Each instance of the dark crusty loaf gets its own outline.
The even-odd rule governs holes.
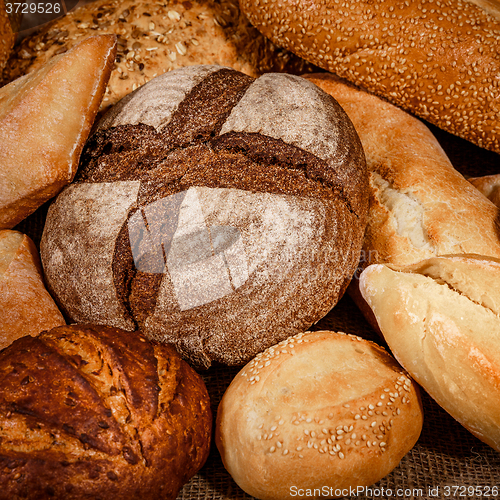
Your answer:
[[[446,130],[480,146],[500,153],[500,10],[497,0],[441,0],[378,1],[368,0],[271,0],[267,1],[240,0],[241,9],[261,32],[278,45],[291,51],[307,60],[372,92]]]
[[[171,346],[152,344],[141,335],[112,328],[87,325],[57,327],[38,336],[19,339],[0,353],[0,496],[9,500],[50,498],[65,499],[175,499],[180,488],[204,463],[208,455],[212,421],[208,395],[202,380],[175,352]]]
[[[343,293],[358,263],[367,207],[367,179],[364,155],[355,130],[340,106],[323,91],[301,77],[271,73],[256,79],[221,66],[190,66],[158,77],[122,100],[102,118],[84,153],[75,182],[50,207],[41,243],[42,260],[49,287],[73,321],[100,322],[131,330],[138,327],[153,338],[174,343],[179,351],[197,365],[208,367],[214,361],[230,364],[242,363],[273,343],[304,330],[327,313]]]
[[[118,38],[118,50],[116,62],[100,109],[104,110],[135,89],[156,76],[170,70],[189,65],[200,64],[218,64],[232,67],[254,77],[266,71],[289,71],[297,73],[306,72],[309,65],[292,53],[275,46],[255,29],[241,12],[235,0],[95,0],[44,26],[38,31],[27,37],[15,48],[4,76],[4,81],[8,82],[41,66],[53,56],[66,51],[87,37],[98,34],[115,34]]]

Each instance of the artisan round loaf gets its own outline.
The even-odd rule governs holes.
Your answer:
[[[0,353],[0,477],[1,497],[14,500],[50,498],[61,499],[175,499],[182,485],[198,471],[207,459],[210,443],[212,422],[209,398],[201,377],[180,358],[171,346],[151,343],[138,333],[125,332],[112,328],[88,325],[60,326],[35,337],[22,337]]]
[[[101,110],[107,109],[121,98],[154,77],[167,71],[189,65],[202,64],[218,64],[232,67],[252,76],[257,76],[266,71],[306,72],[311,66],[290,52],[276,47],[256,30],[241,12],[236,1],[228,0],[97,0],[86,4],[44,26],[24,39],[15,48],[9,65],[4,71],[4,82],[9,82],[42,66],[53,56],[65,52],[84,39],[96,34],[115,34],[118,38],[118,49],[116,61],[105,95],[101,104]]]
[[[266,74],[256,80],[237,71],[219,66],[190,66],[157,77],[121,101],[101,119],[85,149],[75,181],[50,207],[41,242],[41,255],[48,286],[72,321],[102,323],[130,330],[139,328],[152,338],[173,343],[184,356],[198,366],[208,367],[213,361],[232,365],[244,363],[268,346],[308,328],[334,306],[346,288],[358,262],[367,213],[367,174],[363,150],[350,120],[333,98],[302,77],[282,74]]]
[[[500,10],[498,2],[484,0],[444,1],[422,0],[373,2],[373,0],[292,0],[273,0],[262,2],[251,0],[240,0],[241,9],[261,32],[279,46],[382,97],[445,130],[483,147],[500,153]]]
[[[423,413],[417,386],[389,354],[380,346],[355,336],[327,331],[301,333],[261,353],[238,373],[226,391],[218,408],[215,437],[224,465],[235,481],[246,493],[260,500],[281,500],[287,498],[350,497],[349,489],[372,485],[392,471],[416,442],[422,429]]]

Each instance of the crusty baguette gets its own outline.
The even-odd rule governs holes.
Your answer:
[[[28,335],[36,335],[42,331],[65,324],[65,320],[45,287],[42,275],[42,270],[35,245],[29,237],[17,231],[3,230],[0,234],[0,349],[5,348],[18,338]]]
[[[388,262],[397,265],[409,265],[430,257],[449,254],[477,254],[500,259],[500,238],[499,211],[497,207],[469,183],[462,175],[455,170],[436,139],[421,121],[393,105],[375,96],[360,90],[333,75],[319,74],[306,77],[332,95],[342,106],[352,121],[360,137],[366,155],[371,187],[368,227],[365,234],[363,258],[365,264]]]
[[[276,44],[293,52],[305,59],[397,104],[443,129],[493,151],[500,152],[500,19],[498,1],[465,1],[445,0],[438,2],[421,0],[374,2],[370,0],[353,0],[340,3],[336,0],[276,0],[265,2],[241,0],[240,5],[253,24]]]
[[[413,266],[397,267],[379,264],[370,266],[360,275],[360,291],[374,313],[385,339],[396,358],[417,382],[449,413],[481,440],[500,451],[500,314],[500,261],[469,256],[450,256],[428,259]]]

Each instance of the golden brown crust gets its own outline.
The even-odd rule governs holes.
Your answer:
[[[496,4],[486,10],[472,2],[449,0],[441,1],[377,2],[358,0],[339,3],[333,0],[319,1],[274,0],[269,2],[242,0],[239,4],[254,26],[278,45],[323,68],[335,73],[446,130],[492,151],[500,152],[500,88],[498,77],[500,70],[500,17],[493,15],[499,10]]]
[[[87,325],[58,327],[37,337],[23,337],[0,353],[0,461],[2,465],[0,476],[1,491],[11,499],[30,498],[115,498],[174,499],[182,485],[199,470],[208,456],[211,428],[211,418],[208,394],[201,378],[183,361],[170,346],[152,344],[139,334],[106,327]]]
[[[0,162],[2,166],[0,173],[0,229],[12,228],[58,192],[74,178],[80,154],[96,115],[109,77],[116,50],[116,41],[113,35],[90,37],[67,53],[57,57],[30,74],[16,80],[0,89]]]
[[[292,54],[276,47],[256,30],[240,11],[236,0],[192,0],[188,1],[172,0],[165,1],[151,0],[97,0],[71,12],[66,16],[46,25],[38,32],[28,37],[16,48],[5,76],[4,81],[10,81],[41,66],[53,56],[67,50],[83,39],[95,34],[114,34],[118,36],[118,51],[117,58],[101,108],[102,112],[124,96],[158,75],[183,66],[199,64],[217,64],[228,66],[254,77],[268,71],[289,71],[300,73],[308,71],[309,65]]]
[[[8,14],[7,13],[5,5],[5,0],[0,0],[0,82],[2,77],[4,69],[14,46],[16,36],[12,29]]]
[[[18,338],[27,335],[36,335],[42,331],[65,324],[65,320],[51,297],[45,288],[42,271],[36,247],[29,237],[16,231],[4,230],[0,232],[0,312],[0,349],[5,348]]]
[[[307,498],[306,489],[327,488],[331,492],[373,484],[389,473],[413,446],[419,437],[423,420],[422,406],[417,387],[389,354],[378,345],[355,336],[327,331],[300,334],[276,345],[260,354],[238,373],[224,395],[217,411],[216,442],[225,467],[239,486],[250,495],[263,500],[281,500],[288,497]],[[329,498],[337,496],[330,492]]]
[[[476,177],[469,178],[468,181],[489,199],[498,207],[500,208],[500,174],[493,174],[491,175]]]
[[[362,274],[360,280],[360,290],[376,317],[385,340],[396,358],[417,382],[447,411],[477,437],[498,451],[500,447],[500,412],[497,402],[500,396],[500,260],[475,256],[457,255],[427,259],[411,266],[396,266],[380,264],[369,266]]]

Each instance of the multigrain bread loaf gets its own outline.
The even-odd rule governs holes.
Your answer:
[[[428,259],[412,266],[401,267],[380,264],[369,266],[360,276],[360,291],[373,311],[386,341],[395,357],[417,382],[448,412],[478,438],[500,452],[500,386],[498,382],[500,375],[500,263],[498,259],[486,259],[475,256],[448,256]]]
[[[250,495],[261,500],[281,500],[285,498],[331,498],[349,496],[349,489],[371,485],[393,470],[418,439],[422,427],[423,415],[417,387],[392,357],[378,345],[355,336],[327,331],[321,331],[294,336],[264,351],[242,369],[225,392],[217,411],[216,442],[225,467],[239,486]]]
[[[309,65],[292,53],[276,47],[256,30],[240,11],[237,0],[97,0],[81,7],[45,26],[39,31],[27,37],[16,47],[4,76],[4,81],[10,81],[41,66],[54,55],[66,51],[80,41],[94,34],[115,34],[118,38],[118,52],[116,62],[100,110],[107,109],[121,98],[153,78],[167,71],[189,65],[202,64],[217,64],[231,67],[254,77],[268,71],[306,72]]]
[[[53,498],[60,499],[175,499],[182,485],[201,468],[208,455],[212,422],[208,395],[201,377],[182,360],[171,346],[152,344],[138,333],[91,325],[73,325],[55,328],[36,337],[22,337],[0,353],[0,476],[1,496],[11,500]]]
[[[321,67],[330,71],[444,129],[483,147],[500,153],[500,9],[497,1],[418,0],[374,2],[370,0],[349,0],[341,2],[337,0],[274,0],[263,2],[251,0],[239,0],[242,10],[259,30],[276,44]]]
[[[179,351],[197,365],[207,367],[214,361],[229,364],[243,363],[268,346],[306,329],[327,313],[342,295],[358,263],[367,210],[367,182],[364,155],[355,131],[341,107],[318,87],[297,76],[270,73],[255,80],[231,68],[193,65],[159,76],[125,98],[103,117],[86,147],[76,179],[50,207],[41,242],[42,261],[50,289],[73,321],[99,322],[131,330],[139,326],[149,337],[174,343]]]
[[[57,57],[30,74],[20,78],[0,89],[0,229],[11,229],[57,193],[72,180],[75,174],[81,152],[95,118],[108,81],[116,50],[116,41],[113,35],[90,37],[67,53]]]
[[[360,137],[366,157],[369,174],[370,196],[368,222],[364,240],[362,260],[364,265],[372,263],[391,263],[397,265],[409,265],[430,257],[449,254],[475,254],[500,258],[500,221],[498,208],[456,171],[434,136],[420,120],[375,96],[360,90],[333,75],[321,74],[306,77],[334,97],[349,115]]]
[[[65,320],[44,285],[43,274],[39,259],[38,252],[32,240],[27,236],[17,231],[3,230],[0,234],[0,349],[4,348],[20,337],[27,335],[36,335],[44,330],[65,324]]]

